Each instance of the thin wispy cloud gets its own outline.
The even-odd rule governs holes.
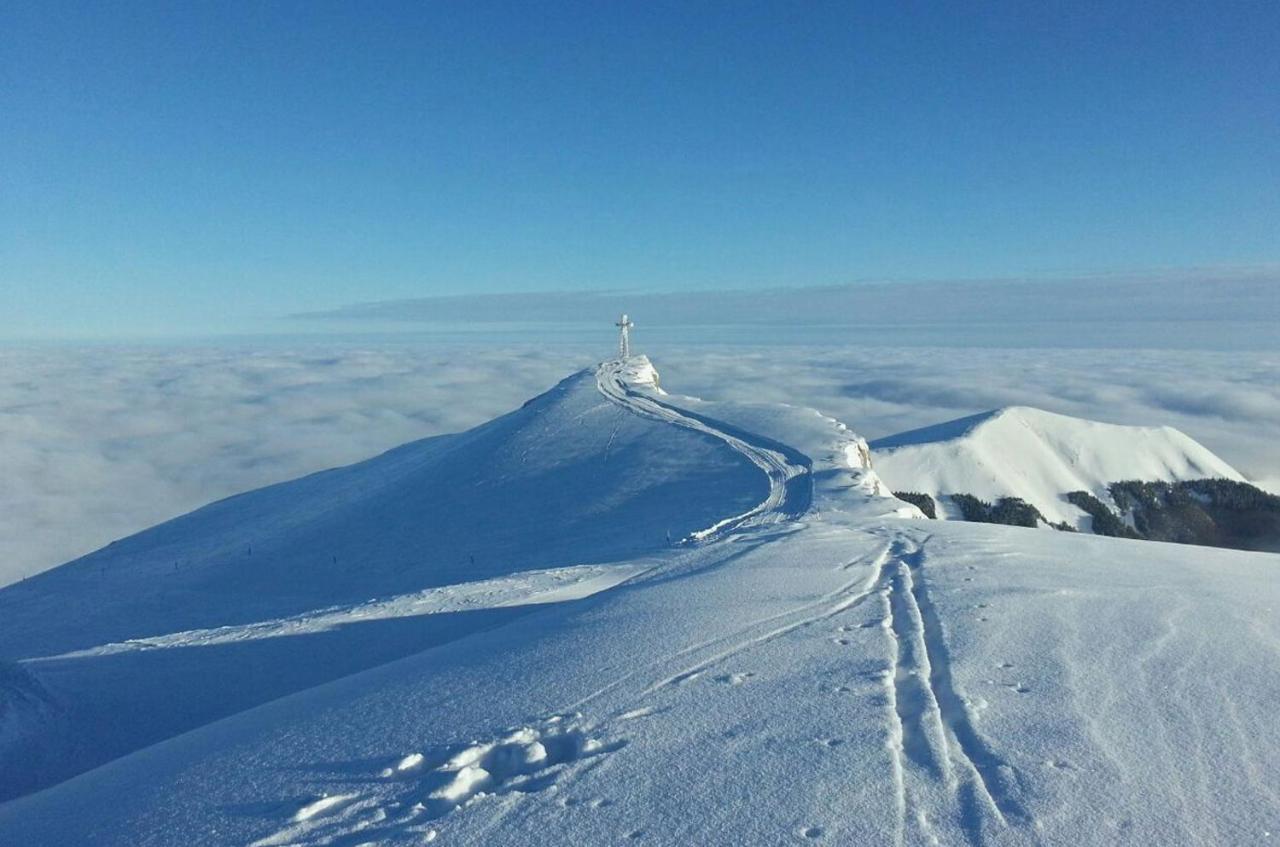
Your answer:
[[[291,316],[293,320],[316,327],[475,324],[593,324],[622,311],[643,315],[648,324],[687,334],[687,327],[715,328],[716,336],[739,341],[750,330],[771,341],[804,342],[804,335],[826,328],[857,328],[880,343],[981,346],[1146,347],[1212,349],[1264,348],[1274,346],[1273,327],[1280,319],[1280,268],[1264,267],[1028,279],[972,279],[925,281],[868,281],[855,284],[744,290],[654,292],[614,291],[458,295],[363,303]]]

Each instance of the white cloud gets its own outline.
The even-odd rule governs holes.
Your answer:
[[[593,362],[592,350],[579,346],[490,348],[386,344],[368,347],[222,349],[122,348],[0,350],[0,584],[34,573],[215,499],[320,469],[359,460],[411,439],[464,429],[516,407],[573,370]],[[1002,405],[1025,404],[1109,422],[1176,425],[1253,478],[1280,481],[1280,355],[1270,353],[1156,351],[775,346],[766,348],[650,345],[666,386],[676,391],[716,398],[791,402],[821,408],[871,438]]]

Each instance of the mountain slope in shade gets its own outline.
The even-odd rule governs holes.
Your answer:
[[[1089,525],[1087,514],[1064,499],[1067,492],[1084,490],[1109,503],[1108,484],[1122,480],[1173,481],[1209,478],[1243,481],[1238,471],[1189,437],[1172,427],[1137,427],[1096,422],[1025,407],[1009,407],[879,439],[871,443],[876,468],[883,480],[895,490],[924,492],[939,501],[940,517],[959,517],[945,498],[952,494],[969,494],[991,502],[1003,497],[1018,497],[1036,506],[1047,519],[1085,530]]]
[[[0,594],[0,642],[6,655],[58,652],[165,631],[239,623],[524,570],[633,557],[666,545],[668,532],[675,540],[755,504],[766,495],[766,482],[749,462],[711,437],[626,413],[599,392],[593,372],[583,370],[513,412],[466,432],[409,443],[372,459],[228,498],[134,535]]]
[[[14,696],[9,721],[0,690],[0,800],[48,784],[125,753],[256,704],[510,620],[527,609],[520,597],[543,593],[562,582],[600,584],[596,572],[571,570],[660,553],[690,534],[751,508],[767,496],[768,482],[751,462],[713,436],[633,414],[601,393],[593,370],[571,376],[517,410],[467,432],[413,442],[364,462],[231,497],[118,542],[0,592],[0,660],[21,660],[49,694],[48,702]],[[456,604],[429,591],[450,586],[451,597],[469,593],[466,585],[497,579],[492,589]],[[549,568],[558,574],[514,590],[501,578]]]

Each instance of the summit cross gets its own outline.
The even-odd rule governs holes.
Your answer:
[[[615,324],[620,329],[619,344],[619,354],[621,359],[627,359],[630,355],[629,334],[630,330],[634,325],[625,312]]]

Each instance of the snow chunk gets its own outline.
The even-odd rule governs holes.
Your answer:
[[[660,381],[658,372],[647,356],[643,355],[633,355],[621,362],[620,374],[624,382],[631,386],[644,388],[663,393],[660,387]]]

